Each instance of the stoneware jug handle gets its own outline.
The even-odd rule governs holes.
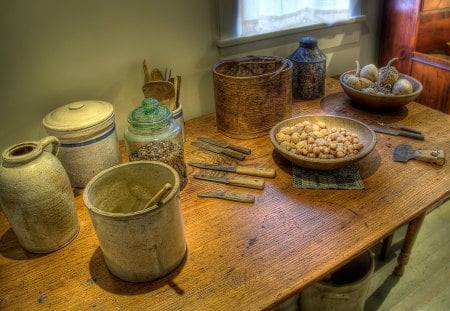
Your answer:
[[[42,149],[44,149],[49,145],[51,144],[52,146],[51,153],[55,155],[55,157],[58,153],[60,146],[60,142],[57,137],[53,136],[49,136],[42,138],[39,142],[40,146],[41,144]]]

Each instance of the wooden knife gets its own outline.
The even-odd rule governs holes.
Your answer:
[[[399,130],[388,128],[383,128],[379,127],[371,126],[372,130],[374,130],[376,132],[382,133],[390,135],[400,136],[407,137],[419,140],[424,140],[424,136],[423,134],[419,134],[415,132],[411,132],[404,130]]]
[[[202,137],[198,137],[197,139],[204,142],[218,146],[224,148],[228,148],[238,152],[243,153],[249,155],[251,154],[251,149],[244,147],[230,144],[220,141],[215,140],[210,138]]]
[[[223,154],[236,159],[240,160],[244,160],[246,158],[243,154],[235,152],[222,148],[217,147],[212,145],[201,143],[195,141],[191,143],[192,145],[202,149],[210,151],[219,154]]]
[[[276,174],[275,170],[271,168],[258,168],[254,167],[236,166],[226,166],[222,165],[208,164],[196,162],[187,163],[194,167],[200,168],[220,171],[231,172],[239,174],[255,176],[262,177],[275,178]]]
[[[253,178],[237,177],[223,177],[208,175],[198,174],[192,176],[195,178],[210,181],[227,184],[231,185],[256,189],[264,189],[265,181],[262,179]]]
[[[381,122],[377,122],[380,126],[385,127],[386,127],[399,130],[403,130],[405,131],[414,133],[423,135],[424,134],[420,131],[416,129],[402,125],[390,124],[383,123]]]
[[[198,193],[197,195],[198,197],[217,198],[227,200],[235,201],[245,203],[254,203],[255,201],[255,196],[250,194],[233,192],[229,191],[225,191],[227,192],[212,192]]]

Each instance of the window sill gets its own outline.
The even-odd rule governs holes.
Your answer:
[[[294,35],[306,32],[323,29],[330,28],[337,26],[358,23],[366,21],[366,15],[358,15],[360,16],[355,16],[347,20],[338,22],[331,24],[319,24],[295,28],[268,33],[245,37],[222,39],[216,41],[217,47],[222,48],[226,48],[238,46],[256,42],[261,41],[273,39],[286,36]]]

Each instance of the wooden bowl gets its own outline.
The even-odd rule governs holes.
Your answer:
[[[350,87],[343,82],[343,78],[346,74],[350,74],[355,73],[354,69],[353,71],[348,71],[344,73],[340,76],[340,82],[341,86],[346,94],[350,97],[353,102],[358,105],[363,107],[375,110],[392,110],[397,109],[415,100],[421,93],[423,88],[421,83],[417,80],[412,77],[405,74],[399,73],[399,79],[402,78],[406,79],[410,81],[413,87],[413,93],[404,95],[375,95],[367,94],[361,91],[359,91]]]
[[[324,116],[316,115],[308,115],[291,118],[280,122],[273,127],[269,133],[270,139],[277,152],[281,154],[282,156],[296,165],[311,169],[320,170],[331,170],[347,166],[360,160],[369,154],[374,149],[376,142],[376,136],[373,130],[363,123],[354,119],[338,116],[332,116],[328,115]],[[276,139],[276,135],[284,126],[291,126],[304,121],[308,121],[312,123],[324,122],[328,128],[344,128],[358,135],[359,142],[363,144],[363,149],[356,155],[343,158],[329,159],[309,158],[305,156],[299,155],[289,151],[280,145]]]

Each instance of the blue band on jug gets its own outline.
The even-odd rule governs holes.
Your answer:
[[[173,119],[178,119],[182,117],[183,116],[183,112],[181,110],[179,113],[175,114],[173,114]]]
[[[66,143],[61,143],[61,147],[68,147],[66,148],[75,147],[79,147],[89,145],[95,143],[104,139],[111,135],[115,130],[115,124],[111,129],[104,134],[95,138],[94,139],[78,143],[72,143],[64,144]]]

